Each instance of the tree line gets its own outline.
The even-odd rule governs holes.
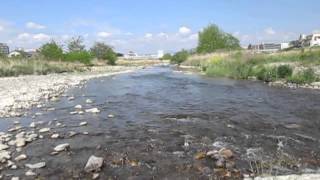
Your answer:
[[[88,50],[85,49],[84,41],[82,37],[78,36],[79,37],[74,37],[68,42],[67,46],[67,50],[68,51],[64,52],[62,46],[57,43],[56,41],[52,40],[49,42],[42,45],[38,50],[39,53],[47,60],[56,61],[79,62],[86,64],[90,64],[92,59],[96,58],[100,60],[104,60],[110,65],[116,65],[117,55],[115,52],[112,47],[102,42],[97,42]]]

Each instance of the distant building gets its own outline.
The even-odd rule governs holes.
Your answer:
[[[10,51],[9,50],[9,46],[5,45],[7,44],[1,43],[0,44],[0,54],[3,54],[7,56],[7,54],[8,56]]]
[[[128,53],[124,55],[124,58],[127,59],[137,59],[138,58],[138,54],[132,51],[129,51]]]
[[[314,33],[316,34],[307,35],[303,35],[305,34],[300,35],[299,42],[301,43],[301,47],[309,47],[320,46],[320,33]]]
[[[248,47],[248,49],[253,51],[260,52],[274,52],[288,48],[289,48],[289,43],[264,43],[256,45],[251,45],[251,43]]]

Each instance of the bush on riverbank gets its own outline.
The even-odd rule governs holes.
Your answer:
[[[183,65],[199,66],[207,75],[211,76],[226,77],[238,79],[248,79],[255,77],[260,80],[268,82],[279,80],[300,84],[307,84],[319,80],[316,73],[313,68],[320,65],[320,52],[319,48],[314,50],[284,52],[272,54],[253,54],[243,51],[237,51],[207,55],[203,58],[199,55],[189,58]],[[302,67],[305,71],[295,67]]]
[[[55,62],[45,61],[37,59],[1,59],[0,62],[0,77],[18,76],[21,75],[44,75],[52,73],[58,73],[69,72],[82,71],[84,70],[81,66],[74,64],[59,62],[61,63]]]
[[[182,50],[176,53],[171,57],[170,62],[173,64],[180,64],[185,61],[186,61],[189,55],[189,52],[185,50]]]

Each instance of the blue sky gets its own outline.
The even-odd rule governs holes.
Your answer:
[[[153,53],[160,49],[170,52],[176,51],[182,48],[194,48],[197,43],[197,32],[210,23],[215,23],[225,31],[233,34],[240,39],[242,44],[265,42],[281,42],[296,39],[300,33],[312,33],[320,30],[320,0],[214,0],[161,0],[156,1],[146,0],[135,1],[131,0],[92,0],[88,1],[82,0],[56,0],[52,1],[46,0],[31,0],[25,1],[17,0],[1,1],[0,12],[0,42],[8,43],[12,49],[19,47],[27,49],[34,49],[52,38],[63,44],[72,36],[80,35],[84,37],[86,43],[88,47],[95,41],[102,41],[112,45],[119,52],[125,52],[132,50],[142,53]]]

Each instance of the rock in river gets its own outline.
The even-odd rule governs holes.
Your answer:
[[[38,162],[40,163],[30,164],[25,164],[25,166],[31,169],[38,169],[43,168],[47,165],[46,164],[45,162]]]
[[[66,150],[71,146],[67,143],[65,143],[63,144],[57,145],[54,149],[54,151],[59,152]]]
[[[101,166],[102,168],[103,162],[104,161],[102,157],[97,157],[93,155],[91,155],[86,164],[84,169],[86,172],[90,172],[100,170]]]
[[[100,110],[97,108],[93,108],[91,109],[86,109],[85,112],[90,113],[100,113]]]
[[[79,123],[79,126],[86,126],[88,123],[84,121],[84,122]]]
[[[0,151],[3,150],[5,150],[9,148],[9,146],[5,144],[0,143]]]

